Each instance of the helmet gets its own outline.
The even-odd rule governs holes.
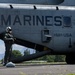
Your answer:
[[[7,27],[6,28],[6,32],[12,31],[11,27],[9,26]]]

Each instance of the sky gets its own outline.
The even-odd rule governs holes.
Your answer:
[[[0,54],[3,54],[5,51],[4,43],[1,39],[0,41]]]
[[[24,50],[29,49],[31,54],[35,51],[34,50],[26,47],[15,44],[12,46],[13,51],[14,50],[18,50],[21,51],[22,55],[24,51]],[[3,41],[1,39],[0,42],[0,54],[4,54],[5,52],[5,46]]]

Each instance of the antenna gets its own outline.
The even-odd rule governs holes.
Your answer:
[[[34,4],[34,9],[37,9],[35,5]]]
[[[59,10],[58,6],[56,6],[56,10]]]
[[[14,6],[10,5],[10,8],[13,9],[13,7]]]

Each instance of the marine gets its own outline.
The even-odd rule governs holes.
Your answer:
[[[14,42],[14,37],[13,36],[11,27],[7,27],[6,30],[4,37],[5,49],[4,64],[2,65],[4,66],[9,62],[10,62],[12,50],[12,45]]]

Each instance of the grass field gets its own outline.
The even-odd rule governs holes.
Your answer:
[[[49,65],[54,64],[58,65],[59,64],[63,64],[63,65],[67,63],[65,62],[53,62],[41,61],[27,61],[20,63],[16,63],[16,66],[23,65]],[[0,64],[0,66],[3,66],[3,64]]]

